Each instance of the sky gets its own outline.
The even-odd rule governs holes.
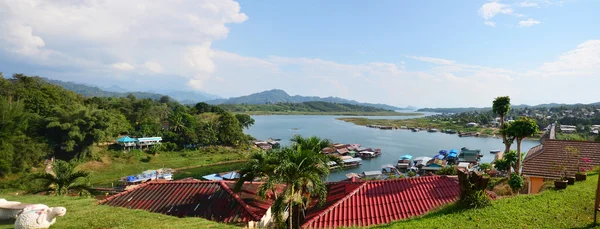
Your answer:
[[[260,0],[127,0],[0,0],[0,70],[6,77],[18,73],[105,87],[116,86],[130,90],[153,91],[201,91],[225,97],[240,96],[271,89],[282,89],[293,95],[334,96],[365,102],[382,103],[399,106],[444,107],[490,106],[494,97],[509,95],[513,104],[570,103],[590,103],[600,101],[600,13],[600,1],[592,0],[459,1],[331,0],[274,1]]]

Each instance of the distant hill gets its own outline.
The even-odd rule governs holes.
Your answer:
[[[265,112],[393,112],[390,110],[369,106],[341,103],[334,103],[322,101],[308,101],[310,102],[294,103],[284,103],[262,104],[220,104],[218,106],[228,111],[235,112],[256,112],[260,111]]]
[[[181,103],[186,104],[194,104],[208,100],[220,98],[219,96],[209,94],[201,92],[181,91],[174,91],[162,94],[161,93],[145,92],[129,92],[124,89],[114,85],[105,89],[101,89],[98,87],[75,83],[43,78],[46,82],[63,87],[64,88],[87,97],[126,97],[127,95],[132,94],[138,98],[148,98],[156,100],[165,95],[176,100]]]
[[[417,110],[417,111],[421,112],[425,112],[448,113],[458,113],[476,111],[485,111],[493,109],[490,107],[484,107],[480,108],[474,107],[467,107],[465,108],[422,108]],[[575,104],[564,104],[554,103],[534,105],[534,106],[522,104],[520,105],[512,105],[511,107],[512,109],[533,108],[549,108],[565,106],[588,105],[600,105],[600,102],[596,102],[598,103],[584,104],[579,103]]]
[[[384,104],[362,103],[358,102],[354,100],[349,100],[336,97],[325,97],[325,98],[314,96],[298,96],[300,95],[291,96],[283,90],[277,89],[272,89],[274,90],[265,91],[244,96],[231,98],[227,99],[221,99],[206,101],[207,103],[215,105],[216,104],[265,104],[288,103],[295,103],[312,102],[316,101],[320,102],[337,103],[357,105],[367,106],[372,107],[379,108],[387,110],[405,110],[405,108],[401,108]]]

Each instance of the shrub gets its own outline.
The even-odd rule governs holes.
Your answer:
[[[457,171],[456,166],[452,165],[454,166],[446,167],[442,168],[435,173],[438,175],[457,175]]]
[[[397,179],[397,176],[394,174],[392,174],[388,176],[389,181],[390,180]]]
[[[514,172],[511,176],[508,181],[508,185],[510,186],[513,191],[518,191],[522,189],[524,185],[524,178],[521,176],[515,173]]]
[[[415,177],[416,175],[417,174],[413,171],[409,171],[407,174],[408,177]]]
[[[492,169],[492,167],[490,163],[483,163],[479,165],[479,167],[481,170],[482,171],[487,173],[488,170]]]
[[[398,178],[405,178],[407,177],[403,174],[400,174]]]
[[[491,200],[484,190],[480,190],[478,191],[474,191],[468,194],[465,198],[465,199],[459,202],[460,205],[465,208],[480,208],[485,207],[491,205]]]

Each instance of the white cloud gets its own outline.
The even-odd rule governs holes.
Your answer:
[[[496,26],[496,23],[492,21],[486,21],[483,23],[489,26],[494,27]]]
[[[438,64],[445,65],[453,64],[455,62],[451,60],[442,59],[438,58],[427,57],[413,56],[410,58],[421,61],[426,62]]]
[[[479,10],[479,13],[486,21],[494,17],[499,14],[511,14],[513,13],[513,9],[508,5],[499,3],[500,2],[494,1],[483,4]]]
[[[581,76],[599,78],[600,72],[600,40],[589,40],[579,45],[573,50],[560,55],[556,61],[544,63],[542,67],[539,69],[542,74],[554,76]]]
[[[134,70],[135,68],[134,66],[128,63],[124,62],[119,62],[121,63],[115,63],[111,65],[112,67],[113,68],[117,70],[126,71]]]
[[[531,19],[520,21],[518,22],[518,26],[521,27],[530,27],[534,25],[540,24],[541,22],[537,20],[533,19],[529,18]]]
[[[144,64],[144,65],[147,69],[154,73],[159,73],[163,72],[163,67],[158,63],[150,61],[149,61]]]
[[[523,2],[519,3],[519,6],[524,7],[539,7],[539,5],[537,3],[533,2]]]
[[[160,73],[168,69],[168,73],[187,81],[191,79],[195,80],[192,86],[202,85],[196,81],[208,80],[215,67],[211,59],[212,50],[211,45],[213,41],[226,38],[229,31],[227,25],[233,23],[242,23],[248,19],[235,0],[194,0],[160,1],[135,0],[121,1],[116,0],[94,1],[56,1],[32,0],[22,1],[0,0],[0,52],[16,53],[30,62],[47,66],[59,65],[82,69],[82,71],[120,71],[124,70]],[[127,77],[117,74],[102,74],[106,76]],[[148,56],[152,57],[152,61],[148,61]]]

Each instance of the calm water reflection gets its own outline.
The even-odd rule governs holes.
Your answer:
[[[406,130],[382,130],[360,126],[335,119],[342,116],[315,116],[301,115],[297,116],[276,115],[272,116],[253,116],[256,125],[245,131],[258,139],[281,138],[283,145],[288,145],[291,137],[296,134],[304,136],[317,136],[330,139],[335,142],[352,144],[357,143],[367,147],[380,148],[383,154],[379,157],[371,160],[364,160],[361,167],[332,173],[329,177],[328,181],[338,181],[346,178],[345,174],[352,172],[359,173],[365,171],[380,170],[382,164],[395,164],[401,155],[410,154],[415,157],[436,155],[440,149],[459,149],[463,147],[481,150],[483,155],[482,162],[489,162],[493,160],[493,155],[488,151],[504,148],[501,139],[493,138],[480,138],[470,137],[460,138],[456,134],[452,135],[441,133],[430,133],[425,131],[413,132]],[[540,143],[537,141],[523,141],[522,150],[526,151]],[[368,117],[373,118],[405,119],[414,117],[400,116],[390,117]]]

